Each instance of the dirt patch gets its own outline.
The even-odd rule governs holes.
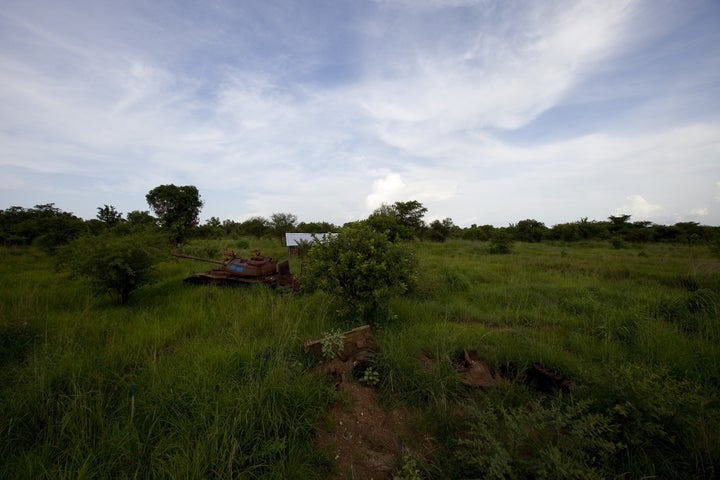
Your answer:
[[[344,399],[333,405],[329,411],[327,424],[316,434],[315,443],[317,449],[330,453],[335,463],[335,472],[328,478],[335,479],[354,479],[373,480],[390,479],[394,469],[400,465],[404,454],[420,457],[409,451],[408,444],[417,445],[417,433],[409,425],[409,412],[403,408],[386,408],[380,404],[377,391],[371,387],[360,384],[352,375],[353,361],[344,362],[336,359],[319,366],[319,372],[327,375],[329,380],[335,382]],[[429,441],[425,441],[425,448],[429,450]]]
[[[323,339],[305,342],[304,351],[315,356],[319,361],[314,370],[315,375],[323,376],[341,392],[342,399],[329,409],[327,422],[315,435],[315,448],[330,453],[335,465],[334,473],[330,475],[331,479],[348,479],[379,480],[392,478],[392,471],[401,465],[406,454],[416,459],[430,457],[432,450],[431,442],[417,433],[409,424],[410,415],[407,409],[400,407],[389,408],[380,404],[377,390],[359,381],[367,369],[373,366],[378,345],[369,326],[363,326],[343,333],[343,349],[332,361],[324,358]]]

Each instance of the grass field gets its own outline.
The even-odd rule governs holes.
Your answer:
[[[392,301],[390,316],[372,324],[381,350],[376,365],[381,378],[377,388],[385,408],[406,407],[413,430],[433,445],[414,459],[418,478],[716,478],[720,471],[720,262],[705,246],[653,244],[617,249],[607,244],[515,244],[511,255],[490,255],[485,242],[411,243],[419,262],[419,283],[410,295]],[[0,249],[0,459],[1,478],[343,478],[330,452],[316,447],[313,436],[327,421],[329,406],[343,399],[333,386],[310,371],[316,361],[302,353],[303,343],[333,329],[357,326],[337,323],[330,300],[321,293],[294,296],[256,285],[248,288],[191,287],[181,283],[186,275],[209,268],[203,263],[172,259],[159,265],[156,282],[131,294],[129,305],[118,306],[107,297],[93,295],[82,281],[54,268],[54,260],[35,249]],[[474,350],[496,373],[495,386],[485,390],[466,388],[449,360],[465,349]],[[569,390],[543,394],[526,381],[524,372],[536,362],[564,375],[573,382]],[[224,248],[244,246],[236,240],[204,240],[187,245],[188,253],[218,258]],[[277,258],[285,257],[284,249],[268,239],[248,243]],[[395,478],[410,478],[402,475],[403,452],[393,452],[397,459]],[[436,359],[430,368],[422,365],[420,358]]]

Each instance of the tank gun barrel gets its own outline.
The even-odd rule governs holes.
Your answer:
[[[225,265],[225,262],[224,262],[220,260],[210,259],[199,257],[184,254],[174,253],[173,255],[176,257],[194,260],[217,264],[221,265]]]

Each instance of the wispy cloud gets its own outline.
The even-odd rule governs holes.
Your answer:
[[[412,199],[423,201],[434,218],[453,217],[457,223],[506,223],[531,216],[552,224],[586,216],[602,218],[624,206],[653,220],[699,217],[720,223],[717,188],[720,160],[718,100],[700,86],[718,86],[718,55],[708,49],[720,35],[702,27],[711,13],[720,16],[710,1],[696,0],[680,13],[673,2],[614,1],[608,2],[386,1],[333,4],[321,11],[290,0],[259,4],[189,3],[177,9],[132,1],[122,5],[45,3],[43,9],[12,1],[0,15],[0,165],[0,201],[6,205],[50,201],[84,216],[94,216],[95,204],[116,203],[121,210],[144,209],[144,193],[162,183],[195,183],[205,198],[205,215],[236,219],[290,210],[305,218],[346,221],[365,216],[381,203]],[[663,59],[681,59],[687,69],[662,80]],[[679,47],[672,35],[686,35]]]

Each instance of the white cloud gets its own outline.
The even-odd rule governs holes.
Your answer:
[[[586,79],[601,78],[604,91],[622,91],[625,97],[648,86],[642,82],[614,81],[608,69],[620,57],[634,60],[626,69],[644,69],[648,56],[627,42],[640,23],[678,8],[633,1],[517,2],[457,0],[453,2],[400,0],[359,5],[339,20],[303,6],[286,15],[259,7],[227,5],[221,16],[213,7],[184,12],[131,3],[124,8],[70,9],[50,1],[46,10],[15,6],[0,14],[0,168],[7,172],[0,186],[1,203],[57,201],[58,206],[92,217],[97,204],[112,203],[114,197],[139,199],[130,208],[116,205],[121,211],[143,207],[145,192],[162,183],[196,184],[207,201],[202,215],[235,218],[291,210],[302,218],[340,223],[365,216],[382,203],[415,199],[424,202],[433,218],[453,217],[458,224],[505,224],[532,216],[549,225],[585,217],[604,218],[631,192],[624,207],[638,219],[696,215],[714,199],[720,202],[720,123],[715,116],[687,116],[681,121],[666,112],[664,104],[635,109],[630,125],[653,128],[623,128],[614,109],[603,105],[603,124],[588,123],[582,133],[564,132],[565,126],[585,122],[581,115],[556,126],[545,114],[572,100],[598,101],[584,89]],[[664,90],[680,83],[652,83],[671,105],[686,105],[684,91]],[[697,64],[698,74],[688,68],[686,78],[715,82],[718,70]],[[534,126],[535,121],[552,134],[516,139]],[[663,16],[664,28],[646,29],[656,36],[672,30],[676,18]],[[695,91],[710,112],[715,101],[702,88]],[[720,223],[717,212],[709,210],[705,219]],[[651,120],[667,119],[660,128]]]
[[[388,173],[382,178],[375,180],[372,185],[372,192],[367,196],[365,204],[368,208],[373,210],[384,204],[390,204],[397,200],[395,200],[405,187],[405,183],[401,179],[400,175],[391,172]]]
[[[708,216],[709,212],[709,210],[706,206],[702,208],[698,208],[690,210],[688,213],[691,216],[703,217]]]
[[[635,194],[627,197],[626,199],[630,202],[620,207],[615,210],[615,214],[619,215],[624,214],[629,214],[638,219],[645,219],[652,218],[662,211],[662,207],[659,205],[652,204],[640,195]]]

